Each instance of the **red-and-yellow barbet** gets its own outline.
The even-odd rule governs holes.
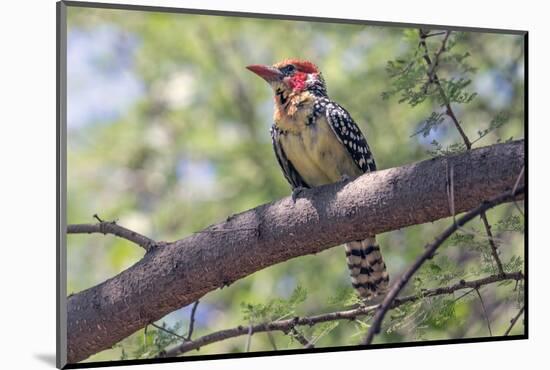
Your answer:
[[[293,188],[293,199],[302,188],[309,188],[357,177],[366,172],[377,170],[375,162],[364,135],[346,110],[328,97],[325,81],[316,65],[308,61],[290,59],[271,65],[249,65],[248,69],[264,79],[273,88],[275,101],[274,122],[271,131],[273,147],[278,161],[286,178]],[[368,299],[384,293],[387,289],[389,276],[374,234],[364,240],[348,242],[345,246],[347,261],[353,286],[362,298]]]

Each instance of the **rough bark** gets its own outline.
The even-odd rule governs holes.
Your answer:
[[[269,266],[303,255],[316,253],[344,242],[361,239],[367,236],[440,219],[451,215],[447,192],[449,167],[453,169],[454,208],[457,213],[472,209],[481,202],[513,188],[524,165],[524,140],[472,150],[463,154],[424,161],[364,175],[352,182],[333,184],[303,191],[295,203],[288,197],[233,216],[227,220],[178,241],[152,249],[136,264],[112,278],[94,287],[68,297],[68,363],[77,362],[111,346],[151,322],[161,318],[170,312],[195,301],[205,294]]]

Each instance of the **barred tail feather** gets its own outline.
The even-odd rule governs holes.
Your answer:
[[[374,236],[361,241],[356,241],[345,244],[347,262],[353,287],[357,290],[360,296],[366,300],[385,293],[387,289],[389,280],[389,276],[378,245]]]

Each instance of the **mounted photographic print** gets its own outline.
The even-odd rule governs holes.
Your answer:
[[[527,163],[526,158],[527,104],[527,32],[321,18],[95,3],[59,2],[58,9],[58,368],[69,368],[287,354],[457,343],[527,338]]]

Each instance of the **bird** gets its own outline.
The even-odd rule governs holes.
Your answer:
[[[346,109],[329,98],[325,81],[318,67],[310,61],[297,59],[286,59],[272,65],[254,64],[245,67],[263,79],[271,86],[274,96],[274,117],[270,132],[274,153],[286,180],[291,184],[293,201],[304,188],[310,188],[341,181],[348,181],[365,173],[375,171],[377,166],[365,136]],[[389,276],[375,235],[370,235],[363,240],[350,241],[344,244],[348,267],[352,285],[363,301],[368,301],[385,293],[388,287]]]

